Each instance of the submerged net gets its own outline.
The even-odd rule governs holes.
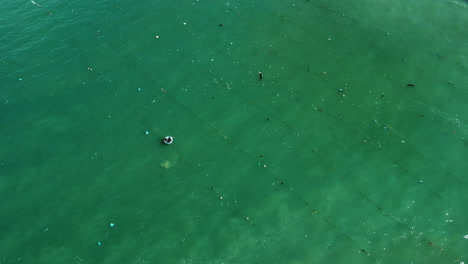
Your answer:
[[[81,146],[82,153],[96,153],[95,160],[85,162],[85,170],[102,179],[92,190],[101,190],[109,201],[98,204],[102,217],[119,216],[135,226],[125,232],[113,230],[105,235],[114,247],[113,253],[97,253],[81,249],[77,262],[99,260],[112,262],[125,256],[132,263],[276,263],[340,263],[461,262],[466,260],[466,194],[466,111],[466,37],[456,37],[458,23],[453,24],[454,32],[440,31],[451,23],[434,28],[421,24],[427,13],[411,16],[417,7],[395,3],[383,3],[347,10],[353,3],[310,1],[272,3],[260,1],[246,3],[197,1],[172,4],[155,1],[140,6],[121,1],[107,4],[102,11],[73,2],[61,2],[41,7],[41,13],[48,9],[49,23],[55,27],[53,36],[62,41],[73,56],[62,56],[56,70],[75,74],[75,79],[61,80],[61,76],[49,77],[49,82],[61,84],[47,89],[49,93],[60,94],[80,111],[78,123],[91,127],[83,133],[94,143]],[[451,10],[466,22],[466,9],[459,11],[462,3],[441,1],[430,7]],[[62,12],[85,31],[71,33],[56,15]],[[174,136],[174,143],[168,147],[160,143],[164,136]],[[403,30],[400,18],[415,26]]]

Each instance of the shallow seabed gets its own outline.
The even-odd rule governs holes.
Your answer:
[[[468,7],[466,1],[424,0],[417,1],[351,0],[332,1],[318,0],[285,1],[273,0],[235,1],[70,1],[7,1],[2,4],[0,55],[0,196],[0,263],[244,263],[468,263],[467,128]],[[172,145],[161,144],[163,136],[174,136]]]

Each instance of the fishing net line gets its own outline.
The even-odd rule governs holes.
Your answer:
[[[466,65],[453,54],[436,51],[422,44],[432,36],[421,35],[412,40],[373,24],[369,24],[326,1],[304,1],[296,3],[283,3],[273,7],[254,1],[249,8],[262,8],[262,12],[253,20],[245,8],[232,2],[184,2],[185,8],[190,8],[193,16],[203,16],[211,26],[192,24],[185,18],[187,11],[178,18],[178,5],[170,6],[151,1],[145,9],[130,9],[125,1],[113,2],[116,16],[120,16],[122,25],[136,21],[141,29],[128,37],[128,32],[121,32],[118,25],[96,25],[88,39],[67,37],[76,53],[83,61],[80,72],[83,89],[105,89],[120,109],[108,110],[115,115],[127,115],[137,134],[164,135],[178,131],[174,145],[185,144],[169,151],[190,170],[174,173],[174,158],[160,164],[175,180],[196,186],[194,190],[208,206],[208,212],[219,212],[233,216],[236,225],[244,225],[252,228],[251,237],[259,239],[231,251],[231,259],[239,259],[248,246],[272,247],[265,240],[275,240],[272,230],[262,229],[262,213],[257,213],[249,203],[259,206],[270,202],[259,198],[256,202],[240,198],[257,192],[296,209],[290,215],[298,215],[315,230],[307,235],[317,246],[323,261],[332,260],[335,253],[347,256],[361,255],[369,262],[379,262],[391,259],[394,251],[401,259],[410,258],[413,250],[421,251],[447,261],[463,261],[463,239],[457,226],[444,238],[433,234],[428,226],[420,224],[422,218],[443,219],[441,215],[450,212],[447,222],[463,223],[462,208],[452,205],[455,199],[466,200],[461,191],[467,187],[462,158],[454,160],[446,157],[445,153],[455,152],[466,156],[466,109],[458,109],[445,105],[441,98],[450,98],[458,106],[466,102],[465,83],[455,83],[456,74],[467,75]],[[48,14],[73,10],[76,3],[62,2],[41,9],[49,9]],[[407,210],[411,204],[399,199],[400,195],[411,200],[433,205]],[[211,176],[224,170],[239,174],[235,180]],[[70,16],[89,26],[87,14],[70,12]],[[419,126],[427,128],[425,137],[411,132]],[[413,62],[416,53],[427,59],[426,65]],[[371,234],[366,223],[374,226],[374,230],[389,230],[384,234]],[[157,68],[170,68],[174,75],[160,75]],[[371,214],[357,219],[345,216],[358,214],[361,210]],[[180,119],[198,120],[190,127],[176,120]],[[221,154],[226,157],[223,165],[211,161]],[[310,24],[295,17],[317,16]],[[340,239],[344,245],[334,250],[329,246]],[[349,208],[348,212],[337,218],[337,208]],[[210,152],[210,145],[216,145],[222,152]],[[448,223],[431,223],[438,228],[444,228]],[[398,247],[403,244],[411,249],[405,252]],[[425,67],[433,67],[432,71],[416,71]],[[257,79],[259,70],[265,75],[262,80]],[[95,58],[108,57],[105,64]],[[273,21],[276,25],[270,26],[261,21]],[[191,41],[178,42],[174,36]],[[180,173],[198,175],[185,178]],[[312,239],[314,231],[323,235]],[[208,12],[209,8],[218,9],[218,13]],[[372,52],[373,47],[379,48],[380,52]],[[363,51],[361,45],[368,47],[369,51]],[[61,21],[55,21],[59,31]],[[288,232],[294,231],[294,226],[289,226]]]

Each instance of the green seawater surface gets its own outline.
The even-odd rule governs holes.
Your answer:
[[[468,119],[467,97],[468,77],[468,2],[460,0],[339,0],[269,0],[77,1],[65,0],[2,1],[0,24],[0,264],[103,263],[219,264],[382,263],[468,263]],[[174,144],[162,145],[163,136],[174,136]]]

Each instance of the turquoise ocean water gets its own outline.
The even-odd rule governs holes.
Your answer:
[[[49,0],[37,1],[3,1],[0,19],[0,263],[195,263],[468,263],[468,128],[467,124],[468,50],[468,2],[460,0],[430,0],[294,1],[267,0],[93,1]],[[163,145],[160,140],[169,134],[174,137],[173,145]]]

